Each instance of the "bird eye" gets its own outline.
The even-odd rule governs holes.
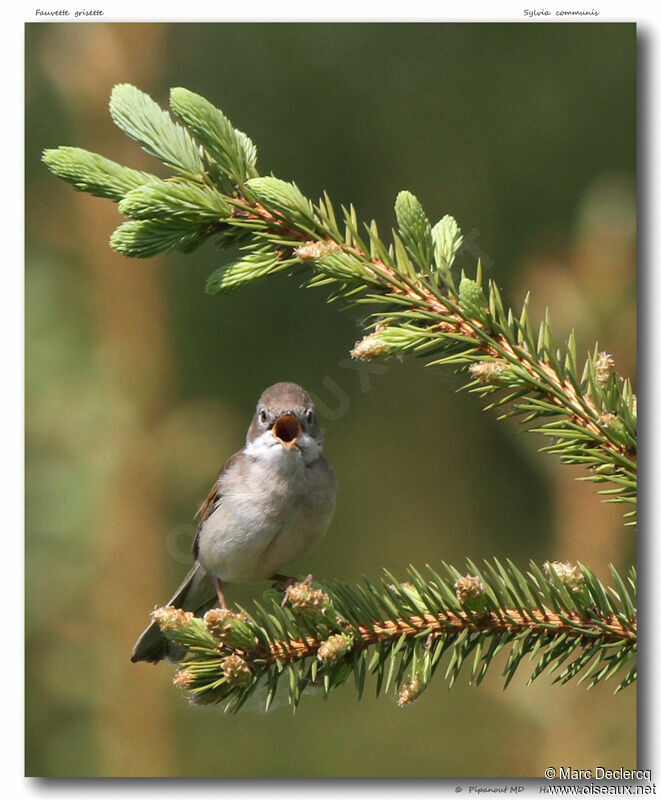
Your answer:
[[[306,418],[307,422],[311,424],[313,422],[314,418],[314,412],[310,409],[309,409],[306,414]]]
[[[261,410],[259,414],[259,418],[261,423],[266,423],[267,419],[267,415],[265,410]]]

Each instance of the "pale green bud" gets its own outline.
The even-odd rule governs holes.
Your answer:
[[[460,283],[459,290],[459,300],[466,313],[478,319],[483,319],[486,312],[486,300],[482,288],[473,280],[466,277],[463,277]]]

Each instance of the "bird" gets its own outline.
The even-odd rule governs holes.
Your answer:
[[[245,446],[226,461],[208,496],[197,511],[198,529],[192,548],[194,564],[167,605],[200,614],[219,603],[221,608],[227,608],[224,590],[225,583],[253,583],[273,579],[281,587],[296,581],[281,572],[319,542],[327,531],[336,505],[337,480],[334,470],[323,455],[323,436],[310,395],[296,383],[281,382],[264,389],[247,432]],[[183,654],[170,643],[153,620],[135,643],[130,660],[156,663],[164,658],[175,660]]]

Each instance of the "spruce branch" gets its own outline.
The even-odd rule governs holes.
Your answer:
[[[633,505],[624,517],[634,525],[636,496],[636,399],[629,380],[618,377],[611,356],[595,347],[580,370],[575,335],[558,346],[552,335],[548,311],[538,328],[532,325],[527,297],[519,314],[506,310],[495,281],[483,282],[479,261],[474,276],[452,274],[464,238],[456,221],[448,214],[432,226],[419,200],[410,192],[400,192],[395,203],[397,226],[388,245],[381,239],[375,220],[362,226],[352,205],[338,214],[326,194],[314,205],[295,184],[271,176],[259,177],[256,167],[257,153],[254,144],[206,99],[181,87],[171,90],[171,110],[185,127],[173,121],[148,95],[125,83],[112,90],[110,113],[121,129],[178,174],[166,181],[127,168],[75,147],[45,151],[44,161],[55,174],[82,190],[120,202],[119,209],[130,218],[112,235],[110,245],[123,255],[143,258],[174,249],[189,253],[209,238],[224,246],[241,246],[246,254],[236,262],[219,268],[207,281],[207,292],[222,295],[279,271],[306,274],[307,286],[333,286],[332,298],[367,306],[367,336],[353,347],[353,356],[365,360],[410,354],[425,358],[431,365],[450,365],[465,377],[467,391],[494,399],[485,407],[500,410],[500,418],[517,417],[531,430],[544,434],[551,441],[543,450],[559,456],[563,463],[584,465],[589,472],[579,479],[611,486],[600,491],[607,501]]]
[[[530,683],[544,673],[555,674],[553,683],[586,682],[589,688],[620,673],[616,693],[635,680],[636,624],[634,602],[635,572],[625,581],[612,569],[615,588],[606,588],[587,567],[560,562],[547,563],[542,568],[531,562],[526,575],[510,562],[504,565],[494,559],[479,569],[468,560],[466,576],[443,562],[441,575],[429,567],[425,577],[411,566],[407,582],[401,582],[388,573],[377,583],[367,579],[356,587],[336,582],[313,587],[309,578],[287,589],[284,600],[274,591],[265,594],[264,606],[256,602],[253,612],[212,609],[202,620],[175,609],[160,609],[153,613],[168,639],[189,649],[173,681],[196,703],[226,702],[226,710],[235,712],[255,693],[269,709],[282,683],[291,705],[297,707],[307,687],[319,688],[325,697],[352,677],[359,697],[363,694],[369,673],[375,676],[375,693],[395,691],[400,707],[419,697],[439,668],[451,687],[464,670],[472,683],[480,684],[500,651],[507,653],[502,672],[507,687],[526,656]]]

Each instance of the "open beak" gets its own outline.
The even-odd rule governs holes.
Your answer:
[[[273,427],[273,432],[276,438],[288,447],[293,447],[302,432],[302,428],[296,417],[291,414],[283,414],[275,423]]]

